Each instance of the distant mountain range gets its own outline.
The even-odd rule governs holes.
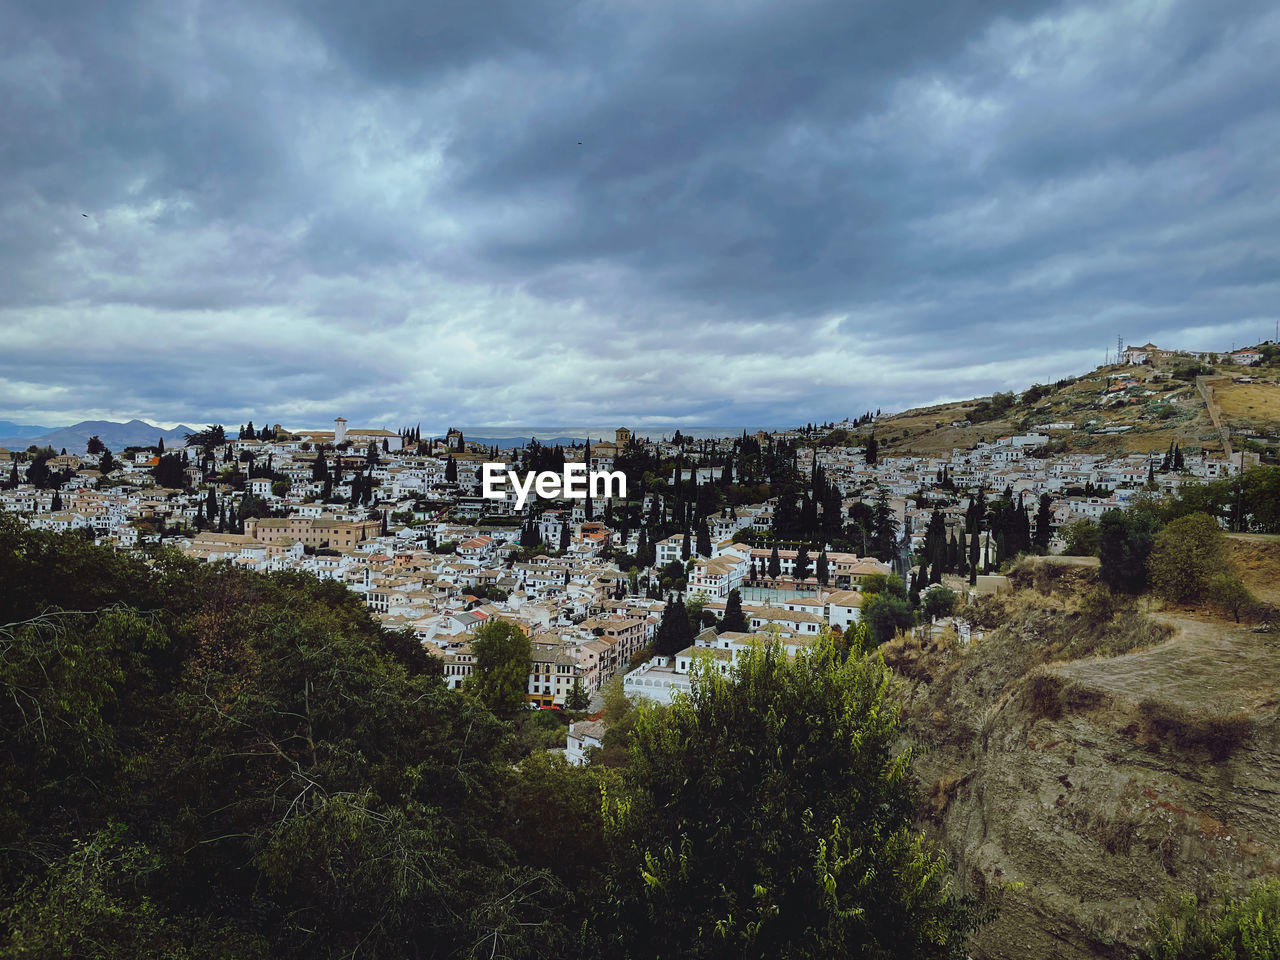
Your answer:
[[[8,421],[0,420],[0,437],[19,438],[38,435],[48,432],[53,428],[36,425],[22,425]]]
[[[31,445],[48,446],[59,451],[65,448],[69,454],[84,454],[89,438],[96,435],[111,450],[118,452],[129,446],[153,446],[163,437],[166,446],[182,445],[185,434],[199,429],[184,425],[168,430],[135,418],[125,423],[95,420],[84,421],[67,427],[55,428],[30,425],[26,426],[0,421],[0,446],[9,449],[25,449]]]

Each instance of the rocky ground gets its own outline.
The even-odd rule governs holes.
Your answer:
[[[1153,912],[1172,891],[1208,892],[1212,885],[1280,873],[1280,638],[1202,614],[1115,606],[1093,588],[1094,568],[1041,563],[1023,567],[1014,596],[989,600],[971,612],[976,639],[963,648],[951,633],[886,645],[885,656],[902,677],[906,721],[912,737],[925,747],[914,768],[929,796],[928,826],[951,854],[966,887],[1005,885],[1000,914],[973,941],[974,958],[1136,957]]]

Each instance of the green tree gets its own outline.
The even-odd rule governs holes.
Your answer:
[[[699,556],[704,557],[710,557],[712,553],[711,539],[708,526],[705,518],[699,526],[697,536],[696,548]]]
[[[968,565],[970,586],[976,585],[976,581],[981,563],[981,533],[976,523],[969,545]]]
[[[940,585],[935,585],[924,594],[923,601],[923,614],[926,620],[931,621],[936,618],[944,618],[952,615],[958,599],[954,591],[947,587]]]
[[[1039,499],[1036,520],[1036,529],[1034,539],[1034,543],[1042,552],[1047,550],[1052,534],[1052,498],[1045,492]]]
[[[1114,590],[1130,593],[1138,593],[1145,587],[1147,579],[1147,560],[1154,542],[1155,522],[1148,514],[1131,510],[1127,511],[1113,509],[1102,513],[1099,524],[1100,576],[1103,582]]]
[[[906,598],[890,592],[865,594],[861,607],[861,618],[867,625],[876,644],[882,644],[892,639],[898,631],[906,629],[914,625],[914,614],[911,602]]]
[[[1206,599],[1212,578],[1222,570],[1226,561],[1224,538],[1217,522],[1207,514],[1197,513],[1173,520],[1156,536],[1148,561],[1151,585],[1158,595],[1171,603],[1200,603]]]
[[[811,564],[808,546],[806,543],[801,543],[797,552],[794,567],[794,577],[796,581],[803,581],[809,577]]]
[[[685,605],[679,597],[667,602],[653,644],[654,653],[658,656],[671,657],[692,644],[694,637]]]
[[[767,564],[767,573],[770,579],[776,579],[780,576],[781,570],[780,558],[776,542],[772,548]]]
[[[960,958],[981,915],[975,904],[958,898],[947,877],[946,862],[911,825],[914,806],[907,753],[898,753],[897,709],[889,700],[889,672],[878,656],[844,656],[829,639],[790,660],[777,644],[760,645],[744,654],[730,678],[700,663],[693,674],[693,692],[664,709],[641,706],[632,739],[623,795],[609,796],[606,816],[612,897],[600,900],[599,928],[621,956],[712,958],[834,957]]]
[[[159,458],[156,465],[153,469],[153,476],[157,486],[174,489],[183,489],[187,484],[187,479],[181,455],[176,454],[167,454]]]
[[[1065,542],[1064,554],[1071,556],[1099,556],[1100,534],[1098,523],[1088,519],[1080,519],[1066,525],[1063,529],[1063,538]]]
[[[107,449],[98,435],[92,435],[87,442],[86,449],[88,455],[93,456],[99,456]]]
[[[565,698],[565,708],[572,711],[579,712],[586,711],[590,705],[590,696],[580,677],[575,677],[573,684]]]
[[[748,623],[742,607],[740,591],[735,588],[730,591],[727,598],[724,614],[719,625],[720,632],[746,632],[748,628]]]
[[[257,575],[225,565],[202,565],[163,548],[147,558],[117,554],[73,537],[24,530],[0,519],[0,743],[0,955],[221,958],[226,957],[404,956],[408,943],[430,943],[438,956],[464,956],[483,940],[511,957],[565,953],[575,939],[556,917],[574,918],[573,900],[551,869],[518,859],[500,833],[505,790],[512,788],[509,729],[474,699],[448,690],[417,642],[397,645],[343,585],[293,573]],[[578,863],[585,851],[564,851],[566,860]]]
[[[821,550],[817,561],[816,572],[816,576],[819,583],[824,586],[828,585],[830,578],[830,569],[825,544]]]
[[[1252,604],[1254,599],[1238,576],[1234,573],[1219,570],[1211,575],[1208,585],[1207,595],[1210,602],[1224,611],[1231,614],[1238,624],[1240,621],[1240,612]]]
[[[893,573],[888,574],[872,574],[864,577],[862,583],[863,594],[883,593],[903,598],[907,598],[907,588],[901,577]]]
[[[1199,903],[1193,894],[1185,894],[1165,907],[1153,925],[1147,955],[1152,960],[1273,960],[1280,955],[1280,879],[1265,878],[1256,882],[1245,896],[1233,900],[1225,891],[1216,892],[1206,903]]]
[[[473,674],[466,680],[466,691],[486,705],[497,717],[511,718],[520,715],[528,706],[527,695],[531,662],[531,647],[528,637],[510,621],[491,619],[477,629],[471,643],[474,665]]]

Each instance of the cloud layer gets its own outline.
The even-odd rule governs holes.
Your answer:
[[[1271,336],[1280,298],[1280,8],[1261,2],[946,3],[792,2],[447,3],[166,1],[5,4],[0,72],[0,419],[57,423],[90,416],[321,424],[338,414],[371,425],[659,422],[775,426],[971,395],[1079,372],[1100,362],[1114,339],[1220,349]]]

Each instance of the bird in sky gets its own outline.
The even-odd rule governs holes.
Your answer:
[[[86,213],[82,213],[82,217],[88,217],[88,214]]]

